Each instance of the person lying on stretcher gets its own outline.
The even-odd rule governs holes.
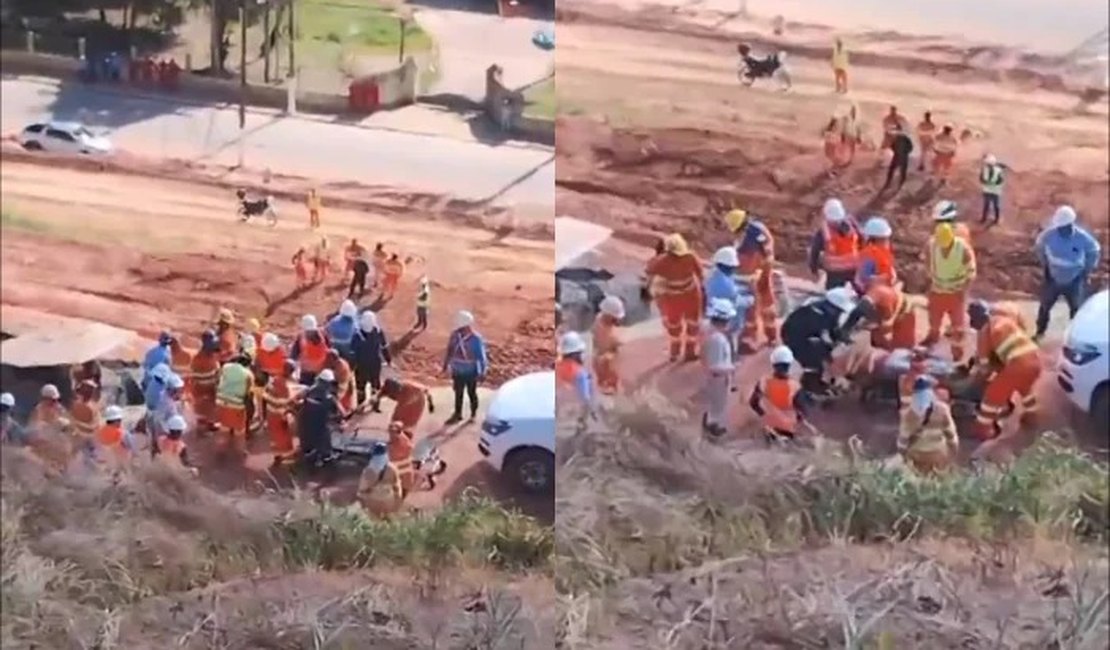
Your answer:
[[[918,347],[913,349],[899,348],[890,351],[874,348],[866,341],[858,341],[849,346],[841,347],[834,351],[830,371],[833,378],[842,379],[838,383],[851,385],[859,390],[861,403],[877,399],[897,397],[900,410],[908,407],[915,379],[927,375],[942,384],[957,374],[953,362],[930,355],[926,348]],[[934,391],[937,398],[948,403],[951,398],[950,389],[938,386]]]

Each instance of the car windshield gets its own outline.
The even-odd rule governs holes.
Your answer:
[[[74,135],[92,137],[93,135],[89,130],[82,126],[73,130]]]

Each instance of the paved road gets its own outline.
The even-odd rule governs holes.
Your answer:
[[[542,148],[510,145],[492,146],[473,141],[361,127],[306,118],[285,118],[273,111],[251,110],[247,112],[244,162],[247,166],[330,180],[381,184],[449,194],[465,199],[483,199],[500,194],[499,202],[534,206],[554,206],[554,153]],[[5,133],[16,131],[29,123],[49,118],[60,120],[75,119],[108,128],[117,147],[145,155],[164,156],[231,165],[238,163],[238,108],[199,106],[100,91],[83,86],[42,79],[17,78],[0,81],[0,128]]]

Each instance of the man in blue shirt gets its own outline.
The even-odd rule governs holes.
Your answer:
[[[474,420],[477,415],[478,406],[477,385],[485,376],[488,366],[488,359],[485,343],[481,335],[474,330],[474,317],[469,311],[459,311],[455,318],[455,329],[450,336],[443,363],[443,373],[451,373],[454,395],[454,411],[445,424],[452,425],[462,421],[463,394],[465,390],[470,406],[470,419]]]
[[[718,249],[712,258],[715,268],[706,281],[705,288],[707,304],[711,304],[714,299],[725,300],[736,310],[725,332],[729,340],[733,361],[737,360],[739,355],[739,336],[746,318],[746,313],[754,304],[756,298],[748,291],[747,284],[737,283],[736,274],[739,263],[739,257],[735,246],[728,246]]]
[[[1094,236],[1076,224],[1077,216],[1073,207],[1064,204],[1056,210],[1047,229],[1038,236],[1035,245],[1035,250],[1044,267],[1044,276],[1037,319],[1035,339],[1041,339],[1047,331],[1051,310],[1057,301],[1064,297],[1072,319],[1086,297],[1087,283],[1091,272],[1097,267],[1101,252],[1100,244]]]
[[[171,346],[174,340],[173,334],[164,331],[160,333],[157,344],[146,352],[142,366],[143,374],[141,381],[141,386],[145,389],[148,383],[150,375],[153,369],[161,364],[172,367],[172,357]]]

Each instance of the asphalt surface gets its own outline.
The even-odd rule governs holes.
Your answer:
[[[554,206],[554,158],[551,150],[533,146],[484,144],[480,141],[371,128],[307,117],[285,117],[275,111],[252,109],[246,115],[245,137],[240,145],[237,107],[186,104],[175,100],[106,92],[80,84],[33,78],[4,78],[0,84],[0,128],[6,134],[19,131],[29,123],[48,119],[81,121],[91,126],[107,128],[116,147],[142,155],[178,158],[214,164],[238,165],[241,147],[243,165],[324,180],[356,182],[447,194],[467,200],[494,199],[503,204]]]

